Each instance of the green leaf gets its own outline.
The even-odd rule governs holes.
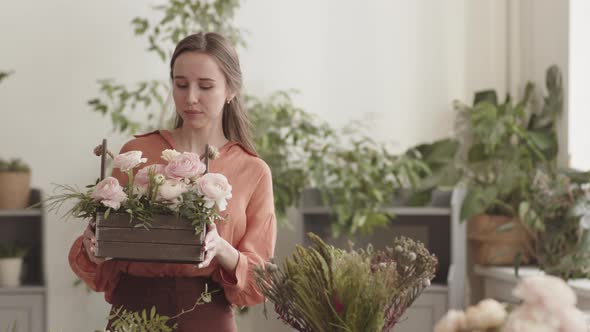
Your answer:
[[[476,92],[474,98],[473,105],[476,105],[482,102],[488,102],[492,104],[493,105],[497,105],[497,95],[495,90],[483,90],[485,91]]]
[[[461,220],[463,221],[468,220],[477,215],[485,212],[493,203],[496,198],[496,192],[495,188],[489,188],[483,189],[477,188],[473,188],[468,191],[463,202],[461,210]]]
[[[475,144],[469,149],[468,154],[468,162],[473,163],[484,161],[489,158],[486,152],[486,148],[482,143],[478,143],[476,144]]]

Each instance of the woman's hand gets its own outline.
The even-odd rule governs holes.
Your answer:
[[[93,263],[97,264],[101,264],[106,260],[103,258],[95,257],[96,247],[95,228],[96,224],[94,219],[88,225],[83,234],[83,244],[86,251],[87,256]]]
[[[207,224],[207,232],[204,243],[205,256],[204,261],[198,264],[199,269],[209,266],[213,258],[217,258],[218,262],[226,271],[231,273],[234,272],[238,262],[239,252],[230,244],[218,234],[215,223]]]

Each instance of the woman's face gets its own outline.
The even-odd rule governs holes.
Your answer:
[[[214,126],[221,126],[222,116],[222,111],[225,103],[234,96],[228,90],[225,78],[222,72],[214,58],[204,53],[192,52],[184,52],[176,58],[173,69],[173,96],[177,112],[184,122],[183,126],[196,129]]]

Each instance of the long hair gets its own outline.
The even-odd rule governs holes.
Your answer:
[[[178,56],[185,52],[198,52],[206,54],[214,58],[219,66],[225,77],[228,88],[237,95],[228,103],[224,103],[222,118],[222,122],[223,132],[227,139],[239,142],[252,152],[256,153],[255,150],[251,132],[251,126],[246,114],[243,99],[241,94],[242,84],[242,74],[237,53],[229,41],[220,34],[212,32],[200,32],[188,36],[179,42],[175,49],[170,62],[170,78],[173,79],[173,70],[174,64]],[[183,126],[183,121],[181,117],[176,115],[175,128],[179,128]]]

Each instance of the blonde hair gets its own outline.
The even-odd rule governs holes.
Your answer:
[[[186,37],[178,43],[173,53],[170,64],[170,78],[173,79],[173,70],[175,61],[179,55],[185,52],[198,52],[206,54],[214,58],[219,66],[225,77],[228,88],[236,94],[229,103],[225,103],[223,108],[222,121],[223,132],[227,139],[239,142],[247,149],[256,154],[252,138],[251,126],[246,113],[241,94],[242,84],[242,75],[237,52],[226,38],[217,33],[211,32],[200,32]],[[183,124],[182,118],[176,115],[175,128],[180,128]]]

